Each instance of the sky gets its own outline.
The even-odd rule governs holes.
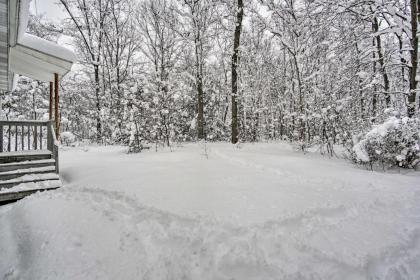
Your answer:
[[[65,15],[64,11],[63,11],[61,6],[58,4],[60,0],[32,0],[30,6],[30,10],[32,14],[36,14],[39,15],[43,14],[46,18],[52,21],[57,22],[61,20]]]

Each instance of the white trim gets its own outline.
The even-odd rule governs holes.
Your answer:
[[[10,70],[16,73],[35,79],[48,82],[50,81],[54,81],[54,72],[62,76],[63,76],[69,72],[73,63],[64,61],[54,57],[49,56],[45,54],[29,48],[20,45],[16,45],[15,47],[10,49],[10,62],[11,60]]]
[[[11,89],[18,79],[16,74],[20,74],[37,80],[46,81],[54,81],[54,75],[56,72],[59,76],[63,76],[69,72],[76,58],[74,52],[54,43],[26,33],[28,15],[29,11],[29,5],[31,0],[7,0],[9,4],[8,11],[8,42],[6,45],[8,48],[8,66],[6,66],[8,70],[8,88]]]
[[[19,45],[37,52],[42,53],[50,57],[54,57],[60,60],[63,60],[72,63],[77,60],[74,52],[67,48],[61,46],[56,43],[52,42],[36,36],[26,33],[18,39],[18,45]]]
[[[19,20],[19,0],[10,0],[9,3],[9,45],[13,47],[17,43],[17,39]]]

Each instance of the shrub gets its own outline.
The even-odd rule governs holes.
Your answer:
[[[364,134],[359,135],[355,140],[351,152],[351,157],[353,161],[363,164],[371,164],[379,163],[386,167],[397,166],[407,168],[415,168],[420,161],[420,120],[416,118],[411,118],[405,117],[401,118],[397,116],[390,116],[384,123],[374,126],[371,130]]]
[[[63,143],[67,146],[71,145],[72,144],[76,141],[76,137],[75,136],[72,132],[68,131],[66,131],[61,133],[61,139],[62,143]]]

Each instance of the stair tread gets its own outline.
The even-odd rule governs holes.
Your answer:
[[[5,202],[18,200],[37,192],[41,191],[45,191],[57,189],[63,186],[60,180],[45,180],[47,181],[23,183],[8,189],[6,188],[0,189],[0,204]]]
[[[15,166],[24,165],[31,165],[39,163],[39,164],[48,163],[55,163],[55,159],[43,159],[41,160],[26,161],[16,162],[4,163],[0,163],[0,168],[3,167]]]
[[[52,152],[48,150],[31,150],[27,151],[22,151],[4,152],[0,153],[0,159],[3,158],[14,157],[18,157],[22,156],[22,157],[26,156],[39,155],[44,155],[49,156],[47,155],[52,155]]]
[[[17,178],[6,180],[0,181],[0,187],[3,185],[15,184],[20,183],[24,183],[36,181],[55,180],[59,180],[59,175],[55,173],[39,173],[37,174],[27,174]]]
[[[28,173],[37,173],[42,172],[44,173],[48,171],[52,173],[55,171],[55,166],[45,166],[43,167],[38,167],[26,168],[16,169],[16,170],[0,172],[0,176],[5,175],[14,175]]]

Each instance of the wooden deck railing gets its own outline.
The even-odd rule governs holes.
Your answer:
[[[29,120],[31,121],[0,121],[0,153],[5,152],[21,151],[40,150],[46,149],[51,151],[53,159],[56,161],[56,171],[58,174],[58,149],[57,140],[55,135],[54,122],[53,120],[47,121]]]

